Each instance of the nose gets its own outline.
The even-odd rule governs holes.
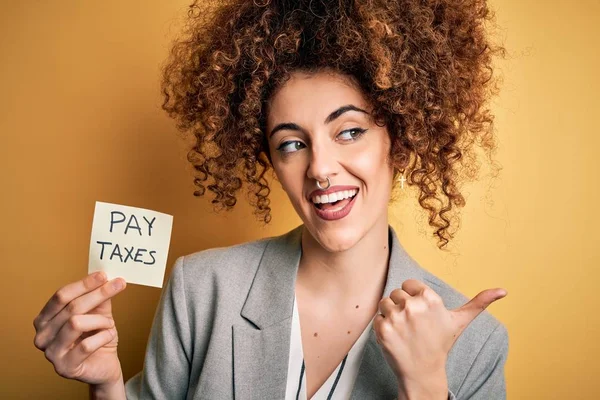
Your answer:
[[[327,186],[327,177],[329,177],[333,185],[333,177],[337,175],[337,165],[338,165],[333,152],[323,148],[318,149],[312,148],[309,164],[307,172],[307,176],[313,185],[316,185],[316,181],[321,182],[322,186]]]

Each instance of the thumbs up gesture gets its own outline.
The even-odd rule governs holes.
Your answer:
[[[403,282],[402,287],[392,291],[389,297],[384,297],[379,304],[379,314],[374,318],[373,327],[378,343],[382,348],[386,360],[398,378],[399,384],[399,399],[447,399],[448,389],[445,367],[448,354],[457,339],[470,323],[493,302],[507,296],[507,291],[500,288],[484,290],[464,305],[454,310],[447,310],[440,296],[432,289],[418,280],[410,279]]]

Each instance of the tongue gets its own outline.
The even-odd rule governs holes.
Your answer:
[[[321,210],[340,209],[346,206],[352,199],[353,198],[348,198],[341,200],[334,203],[324,203],[320,205]]]

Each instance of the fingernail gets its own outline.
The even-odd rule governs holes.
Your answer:
[[[106,279],[106,274],[102,271],[97,271],[94,278],[100,283],[104,282]]]
[[[114,281],[113,281],[112,285],[115,290],[120,290],[124,287],[124,283],[122,279],[118,278]]]

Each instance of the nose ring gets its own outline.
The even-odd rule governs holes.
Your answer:
[[[328,189],[331,185],[330,178],[328,177],[326,177],[326,179],[328,183],[328,184],[326,187],[322,187],[319,181],[317,179],[317,183],[316,183],[319,189]]]

